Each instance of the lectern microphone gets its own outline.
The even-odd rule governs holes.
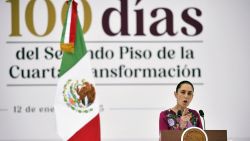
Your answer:
[[[203,119],[204,126],[203,130],[207,129],[205,127],[205,121],[204,114],[203,110],[199,110],[199,113],[200,115]]]
[[[178,110],[177,112],[177,116],[180,117],[182,116],[182,114],[181,110]]]

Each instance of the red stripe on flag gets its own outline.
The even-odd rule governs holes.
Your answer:
[[[99,141],[101,140],[100,129],[100,119],[99,114],[95,117],[83,127],[74,134],[68,141]]]
[[[76,30],[77,16],[77,3],[73,0],[72,5],[71,21],[70,30],[70,34],[69,41],[70,43],[74,43],[75,42]]]

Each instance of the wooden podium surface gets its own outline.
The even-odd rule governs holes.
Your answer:
[[[206,133],[208,138],[208,141],[227,141],[227,131],[225,130],[205,130]],[[181,136],[183,132],[184,131],[169,130],[165,130],[167,131],[162,131],[161,134],[161,141],[181,141]]]

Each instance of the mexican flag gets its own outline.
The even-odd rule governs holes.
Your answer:
[[[87,51],[83,37],[82,29],[78,18],[77,11],[77,2],[74,0],[67,1],[68,7],[67,15],[62,34],[61,43],[61,48],[63,51],[63,56],[60,68],[59,79],[57,86],[57,90],[54,107],[55,107],[56,118],[58,134],[63,140],[74,141],[100,141],[100,127],[99,106],[97,100],[97,93],[95,87],[90,64],[90,58],[87,53]]]

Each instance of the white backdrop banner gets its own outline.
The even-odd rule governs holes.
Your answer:
[[[250,1],[246,0],[211,0],[193,0],[189,1],[161,0],[110,0],[106,1],[94,0],[90,1],[84,0],[79,0],[78,8],[87,48],[92,65],[92,70],[98,92],[100,107],[102,140],[106,141],[115,140],[129,141],[138,140],[158,141],[159,135],[159,115],[161,111],[174,106],[176,101],[173,94],[177,83],[183,80],[188,80],[194,83],[195,90],[194,97],[190,107],[197,110],[201,109],[205,112],[206,128],[212,130],[227,130],[229,140],[238,141],[250,140],[248,128],[250,121],[249,103],[250,95],[248,90],[250,78],[250,54],[250,42],[249,38],[250,28]],[[55,96],[58,76],[58,71],[62,54],[59,47],[65,10],[64,0],[9,0],[0,2],[1,16],[0,29],[0,57],[1,61],[0,78],[0,140],[60,140],[56,131],[55,117],[53,105]]]

